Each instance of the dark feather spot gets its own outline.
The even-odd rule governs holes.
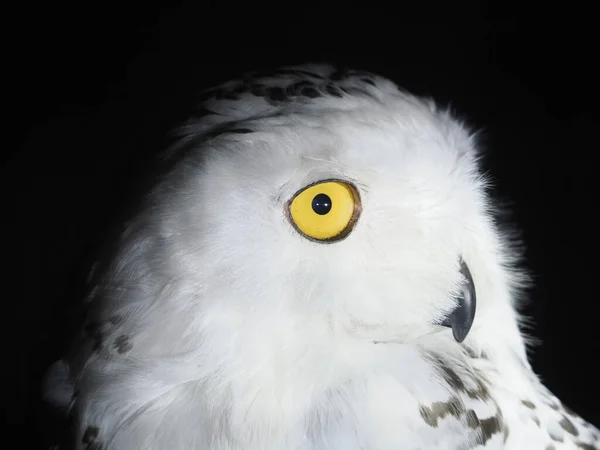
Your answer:
[[[324,78],[321,74],[307,70],[301,69],[291,69],[281,68],[272,72],[272,76],[291,76],[299,78],[305,76],[303,77],[308,77],[322,79]]]
[[[119,354],[123,354],[129,351],[133,348],[133,346],[130,342],[128,337],[124,335],[121,335],[115,339],[114,346],[115,350],[116,348]]]
[[[315,88],[311,87],[304,87],[300,92],[301,95],[310,98],[314,98],[321,97],[319,93]]]
[[[201,108],[196,109],[194,113],[194,118],[196,119],[200,119],[209,115],[220,115],[217,113],[209,109],[204,107],[199,107]]]
[[[109,322],[113,325],[117,325],[123,321],[123,317],[115,315],[109,318]]]
[[[576,436],[580,435],[577,429],[571,421],[565,416],[563,416],[563,417],[559,423],[562,428],[569,433],[575,436]]]
[[[329,78],[333,81],[340,81],[348,77],[349,71],[347,68],[341,68],[332,73],[331,77]]]
[[[310,88],[316,91],[316,86],[314,83],[307,81],[300,81],[289,85],[286,89],[286,94],[290,96],[295,96],[300,95],[302,91],[306,88]]]
[[[88,426],[86,429],[82,438],[82,443],[87,444],[93,442],[98,437],[99,433],[99,428],[94,426]]]
[[[485,445],[490,438],[494,435],[500,432],[502,429],[500,418],[497,416],[487,418],[480,421],[481,434],[479,437],[477,442],[482,445]]]
[[[363,77],[361,80],[365,83],[366,83],[372,86],[375,86],[375,82],[371,79],[366,77]]]
[[[479,427],[479,420],[474,410],[468,410],[466,414],[466,418],[467,424],[470,428],[475,429]]]
[[[489,393],[480,375],[478,374],[471,374],[470,376],[477,386],[476,388],[472,389],[467,387],[464,382],[456,372],[452,369],[439,357],[432,357],[432,361],[437,368],[440,375],[451,388],[462,393],[464,393],[471,398],[476,399],[481,399],[485,400],[489,398]]]
[[[428,406],[421,406],[419,410],[422,418],[426,423],[432,427],[438,427],[438,419],[442,419],[448,415],[451,415],[458,418],[465,411],[464,406],[458,398],[452,398],[446,402],[435,402]]]
[[[253,130],[246,128],[231,128],[231,126],[226,124],[227,125],[218,126],[214,127],[211,131],[205,133],[204,136],[205,139],[214,139],[220,136],[231,134],[243,134],[252,133]]]
[[[263,84],[251,84],[250,88],[252,95],[260,97],[264,97],[266,88]]]
[[[253,133],[253,130],[252,130],[248,128],[237,128],[235,129],[231,129],[230,132],[236,134],[246,134]]]
[[[224,93],[221,98],[226,100],[235,101],[239,100],[240,98],[238,95],[232,92],[226,92],[228,93]]]
[[[269,99],[273,101],[282,102],[286,100],[286,97],[284,89],[280,87],[271,87],[267,89],[267,95]]]
[[[575,445],[582,450],[598,450],[598,448],[597,446],[581,442],[576,442]]]
[[[331,95],[336,97],[341,98],[343,97],[339,90],[334,85],[330,84],[326,86],[326,91]]]
[[[536,408],[535,403],[534,405],[531,401],[525,400],[521,400],[522,404],[528,408],[533,409],[535,409]]]
[[[85,450],[102,450],[103,446],[102,442],[98,441],[99,431],[98,427],[88,426],[82,438],[82,443],[86,445]]]

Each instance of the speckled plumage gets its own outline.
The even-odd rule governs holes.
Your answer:
[[[308,65],[252,75],[208,91],[196,115],[181,130],[181,140],[165,154],[174,164],[146,200],[146,208],[127,225],[113,258],[92,276],[86,323],[72,355],[53,367],[49,397],[68,406],[76,424],[77,450],[259,450],[457,449],[600,450],[600,432],[561,404],[539,381],[528,363],[516,308],[523,279],[509,239],[495,226],[485,180],[478,171],[474,137],[464,126],[431,102],[415,98],[380,76],[321,65]],[[349,237],[329,245],[303,239],[290,224],[284,208],[293,193],[309,183],[332,178],[350,181],[361,191],[362,213]],[[470,269],[477,297],[476,317],[464,342],[457,342],[448,328],[439,325],[457,305],[457,291],[464,281],[458,266],[463,259]]]

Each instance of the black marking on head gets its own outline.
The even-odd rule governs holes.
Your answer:
[[[539,427],[541,423],[540,422],[539,418],[537,416],[533,416],[532,419],[537,426]]]
[[[371,77],[374,75],[370,72],[364,71],[365,70],[360,70],[353,69],[349,72],[351,75],[351,76],[363,78],[361,77]]]
[[[281,87],[276,86],[276,87],[268,87],[266,93],[270,100],[274,102],[283,102],[287,100],[287,98],[284,89]]]
[[[214,94],[215,98],[219,100],[239,100],[239,97],[234,93],[230,90],[226,90],[225,87],[220,87],[222,88],[218,88]]]
[[[206,116],[211,115],[220,115],[220,114],[207,108],[203,106],[201,106],[194,111],[193,118],[196,119],[200,119]]]
[[[163,156],[164,160],[176,160],[175,156],[180,157],[197,148],[207,141],[223,136],[236,135],[240,135],[253,133],[256,131],[246,126],[241,126],[239,122],[227,122],[210,127],[208,130],[201,133],[192,133],[189,135],[187,140],[177,143],[175,146],[170,148]],[[193,120],[189,121],[193,123]]]
[[[259,97],[263,97],[265,95],[266,87],[265,85],[257,83],[255,83],[250,85],[250,93],[255,96]]]
[[[181,135],[186,137],[180,144],[172,147],[165,155],[165,159],[170,159],[187,151],[189,145],[197,146],[207,139],[223,133],[221,126],[229,126],[234,123],[240,124],[257,117],[252,110],[245,108],[238,108],[227,103],[244,102],[254,96],[267,103],[271,108],[260,105],[260,118],[275,116],[280,113],[283,106],[297,102],[299,104],[309,104],[314,99],[325,97],[342,98],[349,96],[374,99],[379,102],[381,97],[375,88],[377,84],[377,75],[367,72],[316,64],[312,66],[285,67],[268,71],[258,71],[247,73],[236,79],[203,91],[199,96],[199,104],[187,125],[181,128]],[[212,116],[210,121],[202,121],[208,116]]]
[[[438,427],[438,419],[442,419],[449,415],[459,418],[465,411],[463,403],[457,397],[453,397],[445,402],[435,402],[428,406],[420,406],[419,411],[421,416],[426,423],[432,427]]]
[[[301,76],[316,78],[323,80],[325,78],[319,73],[310,71],[305,69],[287,67],[283,67],[268,71],[254,72],[248,75],[253,77],[260,78],[267,78],[288,77],[292,76],[299,77],[303,77]]]
[[[286,93],[291,101],[295,97],[304,97],[312,99],[322,97],[324,96],[324,94],[317,84],[309,81],[301,81],[290,84],[286,89]]]
[[[364,77],[360,79],[362,80],[361,81],[368,84],[372,86],[374,86],[376,85],[374,81],[370,78]]]
[[[296,73],[296,74],[308,76],[323,80],[325,79],[325,77],[319,73],[305,70],[293,70],[291,71]],[[282,69],[282,72],[285,72],[285,69]]]
[[[565,416],[563,416],[559,423],[562,428],[570,434],[574,436],[578,436],[579,434],[578,430],[577,429],[571,421]]]
[[[530,409],[536,409],[536,408],[535,404],[528,400],[521,400],[521,403],[525,406]]]
[[[239,95],[238,95],[233,92],[226,92],[222,95],[222,99],[234,101],[240,100],[240,99]]]
[[[310,98],[317,98],[321,96],[321,95],[318,91],[318,90],[313,87],[305,87],[300,90],[300,95]]]
[[[334,68],[330,74],[323,74],[300,68],[281,68],[270,71],[261,71],[246,74],[239,79],[205,91],[202,101],[215,100],[227,100],[234,101],[241,100],[241,95],[246,93],[263,98],[273,106],[286,102],[292,102],[298,97],[316,98],[326,95],[342,98],[344,92],[350,95],[354,93],[364,96],[372,97],[373,93],[369,91],[368,86],[376,86],[374,75],[368,72],[351,70],[344,68]],[[332,70],[330,67],[324,70]]]
[[[332,84],[328,84],[326,87],[326,92],[331,95],[340,98],[344,97],[343,96],[338,87]]]
[[[117,348],[117,350],[119,354],[123,354],[131,350],[133,347],[129,340],[129,337],[125,335],[121,335],[115,339],[115,341],[113,345],[116,350]]]
[[[246,134],[253,133],[254,131],[254,130],[247,128],[233,128],[229,130],[229,133],[238,134]]]
[[[214,139],[220,136],[223,136],[231,134],[248,134],[254,131],[246,127],[236,128],[230,124],[226,124],[222,126],[218,126],[203,135],[203,139]],[[194,144],[197,145],[197,143]]]
[[[349,73],[349,69],[345,67],[336,69],[331,75],[330,78],[333,81],[340,81],[344,79],[348,78]]]

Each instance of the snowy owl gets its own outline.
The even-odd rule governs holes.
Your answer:
[[[182,126],[179,142],[166,152],[170,167],[143,201],[140,211],[124,226],[114,253],[91,274],[86,319],[72,354],[53,366],[47,381],[47,398],[64,405],[74,423],[76,450],[368,450],[467,449],[600,450],[600,431],[560,403],[540,382],[529,365],[516,307],[524,278],[508,237],[496,227],[486,189],[489,180],[479,171],[475,136],[446,110],[407,93],[382,76],[323,65],[302,65],[266,73],[254,73],[210,90],[195,116]]]

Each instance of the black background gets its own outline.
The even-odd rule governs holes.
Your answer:
[[[6,265],[3,298],[9,313],[3,318],[4,416],[21,448],[35,448],[52,426],[39,402],[39,385],[44,369],[62,353],[69,331],[70,306],[80,300],[82,278],[90,257],[127,198],[135,198],[134,180],[152,166],[152,157],[170,142],[168,132],[191,112],[196,91],[250,70],[311,61],[325,61],[378,72],[416,94],[429,95],[448,105],[473,126],[484,130],[485,165],[496,180],[495,196],[510,203],[513,223],[522,231],[527,266],[534,276],[535,286],[529,290],[525,313],[533,319],[531,333],[543,343],[532,348],[531,361],[538,375],[567,405],[600,426],[598,375],[599,346],[596,283],[596,156],[598,148],[598,40],[591,9],[572,4],[553,10],[547,5],[500,2],[470,2],[442,7],[434,3],[415,5],[374,1],[354,4],[302,3],[213,4],[205,2],[169,2],[170,6],[133,4],[23,5],[5,15],[5,109],[9,118],[4,149],[2,156],[3,232]]]

